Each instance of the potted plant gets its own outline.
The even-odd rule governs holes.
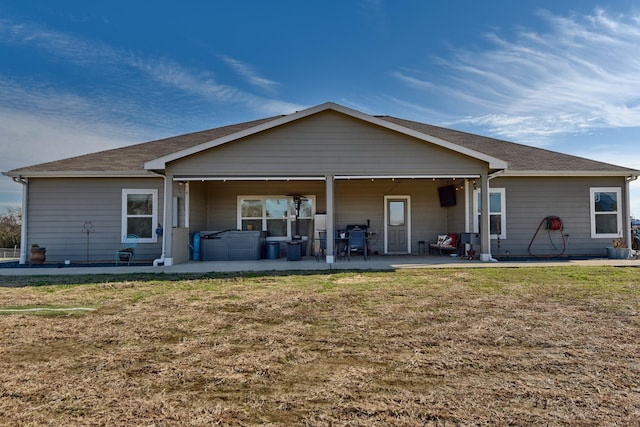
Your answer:
[[[131,258],[134,251],[134,249],[132,248],[123,248],[118,251],[118,256],[120,261],[124,261],[128,262]]]
[[[31,245],[30,259],[31,260],[29,260],[31,264],[41,264],[45,262],[46,258],[46,248],[38,246],[40,245],[36,243],[35,243]]]
[[[613,247],[606,247],[607,253],[607,257],[610,259],[628,259],[630,256],[630,248],[626,247],[625,241],[622,239],[613,240]]]

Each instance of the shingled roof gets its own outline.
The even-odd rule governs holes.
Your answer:
[[[10,176],[27,175],[31,173],[61,172],[110,173],[138,173],[145,172],[144,167],[145,162],[213,140],[274,120],[283,116],[275,116],[221,127],[142,143],[115,149],[107,150],[16,169],[5,173]]]
[[[507,161],[509,165],[509,172],[558,171],[587,172],[639,172],[632,169],[571,155],[502,140],[481,136],[469,133],[388,116],[379,116],[379,118],[422,133],[439,138],[458,145]]]
[[[193,148],[199,145],[258,127],[288,116],[275,116],[157,140],[26,167],[4,173],[9,176],[44,176],[48,174],[57,175],[61,173],[83,175],[91,175],[146,174],[145,163],[159,158]],[[639,171],[606,163],[525,145],[388,116],[368,116],[375,122],[386,122],[424,135],[426,140],[432,137],[507,162],[509,174],[547,174],[555,173],[572,175],[593,174],[637,175]],[[340,107],[341,111],[349,110]]]

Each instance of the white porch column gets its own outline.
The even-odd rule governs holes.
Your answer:
[[[490,216],[489,212],[490,202],[490,193],[488,174],[482,174],[480,178],[481,186],[481,202],[480,229],[481,244],[480,253],[480,260],[484,262],[488,262],[492,260],[491,252],[490,229]]]
[[[28,190],[28,179],[22,178],[14,178],[14,181],[22,184],[22,210],[21,237],[19,265],[23,265],[27,263],[28,259],[27,253],[28,243],[27,238],[28,240],[28,220]]]
[[[334,238],[335,234],[334,229],[334,175],[329,174],[325,176],[326,211],[326,249],[327,253],[326,258],[326,263],[334,263],[334,251],[335,243]]]
[[[173,175],[166,175],[164,182],[164,197],[163,230],[164,228],[163,237],[163,251],[162,258],[164,258],[164,265],[167,266],[173,265],[172,242],[173,226],[172,228],[173,220]]]
[[[188,229],[189,229],[190,225],[190,182],[186,182],[185,185],[184,209],[184,227]]]

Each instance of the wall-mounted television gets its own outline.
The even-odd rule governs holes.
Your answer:
[[[441,207],[448,207],[456,205],[456,193],[454,185],[450,185],[438,188],[438,192],[440,204]]]

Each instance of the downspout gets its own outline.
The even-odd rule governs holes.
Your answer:
[[[624,217],[626,222],[625,227],[625,241],[627,244],[627,248],[631,249],[633,240],[632,241],[631,218],[630,193],[630,183],[638,179],[638,176],[633,175],[626,178],[625,183],[625,190]]]
[[[19,264],[23,265],[27,263],[27,212],[28,190],[28,179],[27,179],[20,176],[12,178],[14,182],[19,183],[23,185],[22,200],[22,208],[21,241],[21,245]]]
[[[506,171],[503,169],[488,175],[488,180],[491,180],[503,174]]]
[[[165,252],[166,230],[162,235],[162,250],[160,258],[154,259],[153,263],[153,267],[157,267],[161,264],[165,265]],[[164,190],[163,200],[166,200],[166,192],[164,189],[166,189],[166,182],[167,178],[166,175],[153,171],[152,172],[162,177],[163,178],[163,192]],[[163,211],[163,222],[166,228],[166,203],[163,203],[164,206]]]

